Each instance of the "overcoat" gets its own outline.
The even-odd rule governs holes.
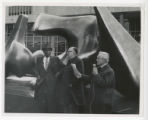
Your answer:
[[[43,57],[37,59],[37,62],[35,70],[36,70],[36,76],[38,76],[41,78],[37,80],[35,92],[35,99],[37,103],[38,107],[39,105],[40,112],[46,113],[44,112],[53,113],[57,112],[57,110],[56,95],[57,87],[56,89],[57,80],[55,76],[56,74],[62,67],[61,68],[61,63],[59,59],[57,58],[59,57],[53,57],[53,55],[50,59],[50,60],[47,70],[44,69],[43,61]]]
[[[106,113],[110,113],[112,112],[112,108],[114,100],[114,96],[115,80],[115,76],[114,71],[109,65],[104,65],[106,66],[102,67],[103,68],[98,67],[98,74],[94,75],[82,75],[82,79],[86,82],[84,83],[90,83],[90,92],[89,97],[87,103],[87,104],[91,106],[91,108],[90,112],[93,113],[99,113],[103,114]]]
[[[85,103],[84,87],[83,80],[77,79],[74,74],[73,70],[71,66],[71,63],[76,64],[77,69],[82,73],[84,72],[84,70],[83,61],[81,60],[77,57],[74,58],[68,61],[68,63],[61,72],[58,78],[59,80],[58,84],[59,83],[60,84],[59,91],[60,95],[59,99],[61,103],[61,106],[63,103],[64,112],[68,112],[72,113],[75,112],[79,112],[75,109],[80,105],[84,105]]]

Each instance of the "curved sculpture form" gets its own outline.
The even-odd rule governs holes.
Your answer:
[[[110,63],[114,69],[116,74],[117,84],[117,89],[122,93],[126,95],[133,96],[137,96],[139,93],[140,70],[140,46],[129,34],[120,24],[113,16],[109,11],[104,8],[98,8],[94,10],[96,11],[96,12],[96,16],[90,16],[72,17],[59,17],[51,15],[44,14],[40,14],[36,21],[33,29],[36,33],[44,35],[55,34],[64,36],[67,40],[69,46],[77,46],[79,50],[79,54],[82,59],[87,57],[86,56],[90,57],[89,59],[85,60],[84,60],[86,64],[87,63],[86,67],[89,66],[89,67],[86,73],[87,73],[91,72],[89,63],[93,63],[96,58],[96,54],[92,52],[90,55],[90,51],[97,50],[99,46],[102,51],[103,50],[104,50],[110,53],[111,57],[111,59]],[[99,45],[98,44],[98,28],[99,30]],[[97,20],[96,22],[96,17],[97,16]]]
[[[80,54],[81,54],[95,50],[98,48],[98,38],[97,40],[98,34],[97,21],[95,16],[91,15],[74,17],[63,17],[51,15],[45,14],[44,15],[43,13],[38,16],[34,25],[33,30],[34,31],[38,34],[45,35],[60,35],[66,38],[69,47],[70,46],[74,46],[78,47],[79,53]]]
[[[25,75],[25,74],[30,72],[32,69],[35,63],[35,59],[38,55],[39,56],[44,54],[41,52],[37,52],[33,54],[29,49],[25,47],[25,43],[23,37],[24,39],[24,34],[26,30],[28,19],[28,17],[24,15],[20,15],[16,23],[14,30],[13,30],[11,35],[8,41],[6,41],[6,56],[5,60],[6,72],[6,78],[9,74],[13,74],[19,76],[19,77]]]
[[[98,41],[99,36],[99,32],[98,29],[96,16],[92,15],[83,16],[65,17],[63,17],[51,15],[41,13],[37,18],[34,25],[33,30],[36,34],[45,35],[60,35],[64,37],[67,41],[68,47],[73,46],[74,46],[78,47],[79,57],[84,60],[85,66],[85,73],[90,74],[91,72],[91,68],[93,63],[96,62],[96,56],[99,45],[99,39]],[[64,55],[64,53],[58,56],[61,60]]]
[[[95,16],[90,16],[70,17],[61,17],[48,15],[44,14],[40,14],[36,21],[34,25],[34,29],[36,33],[44,35],[61,35],[65,37],[69,46],[74,46],[78,47],[79,52],[82,58],[86,58],[87,57],[94,54],[98,48],[98,42],[97,38],[98,36],[97,25],[97,21]],[[11,35],[9,40],[6,43],[6,76],[11,73],[20,77],[31,71],[35,64],[36,57],[41,56],[43,56],[43,52],[41,50],[34,53],[32,53],[29,49],[25,47],[24,39],[24,34],[26,30],[28,18],[26,17],[28,16],[20,15],[18,19],[14,29]],[[81,54],[85,53],[85,55]],[[91,51],[94,50],[93,52]]]
[[[107,8],[100,7],[96,7],[95,10],[98,22],[99,29],[100,35],[100,45],[101,49],[106,51],[110,53],[111,57],[111,61],[110,62],[115,71],[116,79],[116,85],[118,90],[123,93],[130,96],[138,96],[139,92],[140,80],[140,44],[135,40],[133,38],[123,27],[114,17],[109,11]]]
[[[69,46],[74,46],[78,47],[79,52],[79,56],[81,59],[88,58],[85,63],[89,63],[85,66],[88,66],[95,61],[97,52],[98,46],[102,49],[110,53],[111,59],[110,63],[115,70],[117,83],[116,86],[119,91],[126,95],[133,96],[137,96],[139,92],[140,76],[140,46],[127,32],[106,8],[95,8],[96,16],[91,15],[87,16],[71,17],[62,17],[44,14],[40,14],[37,19],[34,25],[33,29],[37,34],[46,35],[61,35],[65,37]],[[26,29],[28,19],[27,16],[21,15],[18,20],[9,40],[6,43],[6,77],[10,73],[14,74],[18,76],[22,76],[29,72],[33,67],[35,63],[35,58],[43,55],[43,51],[38,51],[32,54],[29,49],[25,47],[23,36]],[[62,55],[58,57],[62,59]],[[92,70],[87,71],[88,73]],[[97,32],[99,28],[99,33]],[[100,40],[98,41],[98,36]],[[87,68],[90,69],[90,67]],[[97,15],[97,20],[96,18]]]

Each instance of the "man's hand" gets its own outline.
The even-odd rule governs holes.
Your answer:
[[[75,77],[79,79],[79,77],[80,79],[82,75],[78,70],[75,64],[71,64]]]
[[[38,80],[40,80],[40,76],[38,74],[37,79]]]
[[[39,85],[41,80],[41,78],[38,74],[37,78],[36,85]]]
[[[98,70],[95,64],[93,64],[93,68],[92,73],[93,75],[97,75],[98,74]]]
[[[75,64],[71,63],[71,65],[73,69],[77,69]]]

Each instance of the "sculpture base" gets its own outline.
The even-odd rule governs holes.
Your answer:
[[[37,78],[35,77],[30,77],[24,76],[20,78],[21,77],[12,76],[10,76],[6,78],[5,89],[5,112],[18,113],[33,113],[38,112],[38,109],[35,104],[34,97],[34,88]]]

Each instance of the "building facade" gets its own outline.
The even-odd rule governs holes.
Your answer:
[[[10,34],[13,29],[19,15],[22,14],[26,14],[28,17],[28,23],[27,30],[24,37],[25,41],[25,45],[32,51],[34,51],[38,49],[42,49],[42,47],[46,44],[47,44],[53,48],[53,55],[58,55],[63,52],[64,52],[67,47],[66,41],[63,37],[59,36],[45,36],[37,35],[32,32],[32,28],[35,21],[37,17],[40,13],[45,13],[53,15],[64,16],[72,16],[89,15],[93,15],[95,14],[93,8],[94,7],[82,6],[77,7],[71,6],[66,6],[68,7],[62,6],[17,6],[7,6],[6,9],[6,21],[5,26],[6,40],[8,39]],[[117,19],[133,37],[139,42],[140,42],[140,9],[138,8],[114,8],[110,7],[112,8],[108,8],[113,14]]]
[[[114,8],[110,7],[112,8],[108,8],[113,14],[116,18],[123,26],[132,36],[136,41],[140,42],[141,32],[140,34],[141,28],[141,17],[140,8],[134,7],[130,7],[120,8],[118,7]]]

